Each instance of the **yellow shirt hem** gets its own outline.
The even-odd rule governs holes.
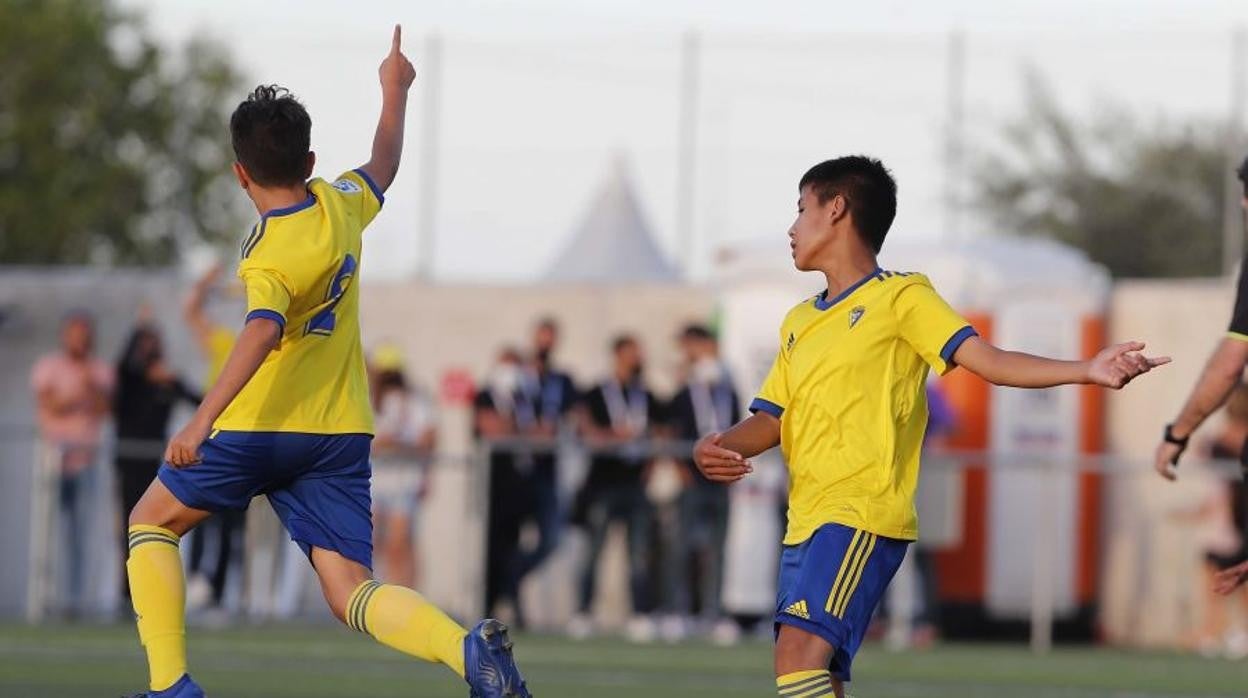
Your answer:
[[[331,428],[319,425],[285,422],[273,423],[246,421],[219,420],[213,425],[214,429],[226,431],[300,433],[328,435],[353,434],[366,434],[372,436],[374,432],[374,425],[362,423],[339,425]]]
[[[857,517],[828,515],[814,525],[797,528],[790,526],[783,541],[783,545],[788,546],[799,545],[807,540],[821,527],[828,524],[837,524],[864,531],[881,537],[907,541],[914,541],[918,539],[917,530],[911,527],[885,527],[869,525]]]

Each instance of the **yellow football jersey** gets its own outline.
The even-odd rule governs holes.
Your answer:
[[[220,326],[216,326],[211,329],[208,337],[207,356],[207,372],[205,378],[205,389],[209,388],[214,384],[222,369],[233,347],[235,340],[235,334],[227,328]]]
[[[373,425],[359,325],[359,272],[363,230],[379,211],[384,200],[381,192],[362,170],[352,170],[331,183],[318,178],[308,182],[309,197],[300,204],[266,213],[244,242],[238,274],[246,287],[248,318],[269,317],[284,326],[281,341],[213,426],[223,430],[300,432],[321,434],[372,433]]]
[[[789,521],[784,544],[802,543],[824,524],[838,523],[885,537],[912,540],[918,536],[914,500],[927,415],[925,388],[929,367],[942,374],[952,368],[951,357],[964,340],[976,333],[967,322],[944,302],[923,275],[877,270],[829,301],[825,293],[801,303],[787,314],[780,331],[780,350],[751,410],[769,412],[781,420],[781,445],[789,471]]]

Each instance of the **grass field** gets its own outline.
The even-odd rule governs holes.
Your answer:
[[[852,693],[859,698],[1088,698],[1248,696],[1248,665],[1161,653],[1136,653],[1084,648],[1063,649],[1041,659],[1018,647],[958,644],[919,653],[891,654],[870,646],[857,659]],[[191,631],[190,648],[193,672],[212,697],[315,698],[464,697],[467,689],[443,669],[417,663],[334,626],[283,627]],[[517,638],[517,652],[537,698],[667,698],[679,696],[752,697],[775,695],[770,675],[768,644],[754,641],[728,650],[700,644],[635,646],[612,640],[573,642],[559,638],[531,636]],[[46,627],[0,626],[0,695],[9,698],[112,698],[140,688],[145,671],[132,627]]]

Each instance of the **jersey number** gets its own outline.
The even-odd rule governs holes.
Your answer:
[[[353,256],[348,254],[331,281],[325,299],[328,303],[324,310],[320,311],[311,318],[305,327],[305,334],[316,334],[328,336],[332,334],[335,328],[335,319],[334,311],[346,292],[356,272],[357,264]]]

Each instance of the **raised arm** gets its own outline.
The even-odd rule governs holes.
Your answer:
[[[211,340],[212,326],[205,312],[205,306],[210,288],[220,276],[222,269],[221,264],[213,264],[196,282],[185,299],[183,305],[183,315],[184,321],[191,330],[202,350],[207,351]]]
[[[409,89],[415,78],[415,68],[401,50],[401,26],[395,25],[390,52],[380,65],[379,74],[382,90],[382,109],[374,138],[370,160],[361,167],[382,192],[388,190],[398,171],[403,145],[405,117]]]
[[[952,357],[955,363],[996,385],[1025,388],[1044,388],[1070,384],[1094,384],[1113,389],[1120,389],[1137,376],[1170,362],[1170,357],[1146,357],[1139,353],[1145,345],[1139,342],[1129,342],[1113,345],[1104,349],[1091,360],[1083,361],[1056,360],[1020,352],[1002,350],[976,336],[964,340]]]

